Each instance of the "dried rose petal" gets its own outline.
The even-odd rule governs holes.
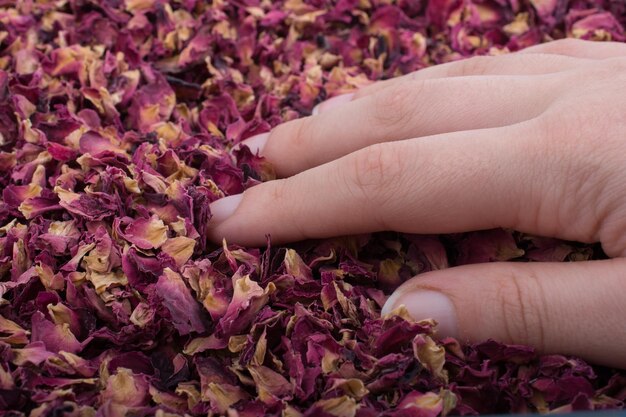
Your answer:
[[[478,55],[507,53],[563,36],[602,41],[625,41],[626,9],[621,1],[579,0],[481,1],[477,0],[385,1],[235,1],[92,0],[4,2],[0,14],[0,411],[16,416],[150,416],[401,417],[573,411],[624,408],[626,377],[623,371],[595,367],[573,356],[541,355],[531,348],[492,341],[465,345],[454,339],[437,340],[434,321],[414,322],[402,307],[381,319],[379,310],[395,287],[417,274],[468,263],[502,261],[573,261],[603,258],[602,248],[497,229],[442,236],[383,233],[297,243],[290,247],[249,248],[207,241],[211,202],[277,177],[267,160],[236,143],[307,114],[322,100],[429,66]]]

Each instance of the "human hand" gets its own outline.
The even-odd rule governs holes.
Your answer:
[[[403,303],[415,319],[436,318],[441,336],[454,336],[465,341],[492,339],[535,346],[539,351],[578,355],[595,363],[626,368],[626,236],[626,44],[565,40],[539,45],[517,53],[493,57],[478,57],[433,67],[363,88],[351,96],[340,96],[321,104],[316,115],[286,123],[245,142],[269,160],[283,179],[265,183],[212,203],[211,239],[261,246],[269,233],[274,243],[386,230],[414,233],[450,233],[502,227],[524,232],[584,242],[600,242],[606,253],[616,259],[573,263],[495,263],[464,266],[421,274],[400,286],[388,300],[383,313]]]

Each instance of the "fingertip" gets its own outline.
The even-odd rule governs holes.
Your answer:
[[[433,319],[437,322],[436,333],[437,337],[451,337],[458,338],[459,334],[458,327],[458,320],[456,310],[454,304],[449,297],[442,292],[438,291],[421,289],[418,288],[407,292],[397,291],[390,296],[383,308],[383,314],[386,314],[398,307],[404,305],[411,317],[416,320]]]
[[[400,289],[398,289],[392,293],[386,301],[381,310],[381,316],[385,316],[387,315],[400,305],[398,302],[399,299],[402,294]]]
[[[280,234],[282,225],[278,224],[281,215],[276,216],[275,213],[281,209],[275,206],[275,193],[272,189],[280,180],[268,182],[249,188],[243,193],[228,196],[210,203],[209,207],[211,214],[207,229],[207,238],[216,243],[220,243],[224,238],[229,243],[252,247],[261,247],[267,244],[266,235],[272,233]]]
[[[246,139],[238,144],[232,149],[236,149],[234,150],[240,149],[243,145],[247,146],[254,155],[261,155],[267,143],[270,135],[270,131],[265,133],[258,134]]]
[[[235,195],[228,196],[215,201],[209,205],[210,211],[212,216],[210,222],[213,225],[221,223],[231,217],[240,205],[243,195],[244,194],[237,194]]]

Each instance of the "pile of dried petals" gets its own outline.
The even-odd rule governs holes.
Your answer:
[[[502,54],[563,36],[600,40],[625,40],[626,6],[622,0],[285,0],[172,0],[28,0],[0,2],[0,381],[0,416],[278,416],[391,417],[618,408],[626,401],[626,374],[558,355],[540,356],[524,346],[506,346],[493,341],[463,347],[454,339],[433,340],[431,321],[413,322],[403,311],[381,320],[380,309],[390,291],[405,279],[421,272],[460,264],[500,260],[571,261],[603,257],[598,248],[497,230],[449,236],[421,236],[384,233],[300,244],[267,250],[212,245],[206,238],[210,202],[272,178],[272,167],[246,149],[232,153],[232,145],[279,123],[305,115],[321,100],[381,79],[476,54]]]

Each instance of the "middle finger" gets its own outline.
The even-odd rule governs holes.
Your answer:
[[[475,76],[407,81],[317,115],[296,120],[277,126],[268,136],[260,154],[273,164],[279,176],[289,176],[333,160],[373,144],[453,132],[507,126],[531,119],[542,113],[552,102],[557,95],[562,82],[552,74],[536,76]]]

